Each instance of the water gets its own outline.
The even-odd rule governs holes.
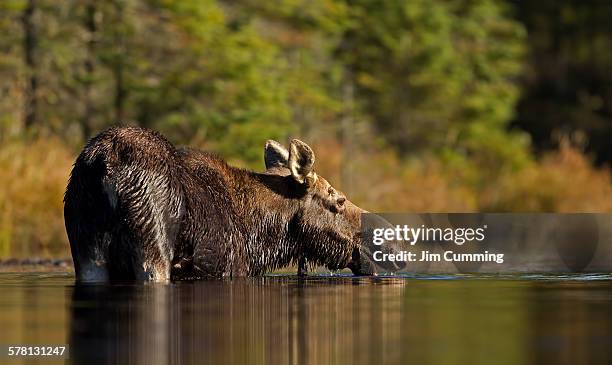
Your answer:
[[[70,344],[70,363],[223,364],[406,364],[545,364],[612,363],[612,276],[606,274],[574,275],[471,276],[466,275],[365,278],[318,276],[302,280],[292,276],[275,276],[227,281],[182,282],[170,284],[76,285],[71,275],[56,274],[0,274],[0,344],[28,343]],[[37,362],[12,359],[9,364]],[[59,363],[47,359],[37,361],[42,364]],[[2,365],[9,360],[0,357]]]

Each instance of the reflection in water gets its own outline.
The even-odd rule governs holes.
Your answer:
[[[530,301],[529,320],[539,324],[532,327],[528,341],[537,357],[536,363],[577,364],[612,364],[612,291],[609,284],[585,287],[579,283],[561,283],[554,286],[538,284],[531,288],[531,296],[535,299]],[[556,306],[555,310],[551,310],[552,305]]]
[[[5,273],[0,278],[0,327],[12,331],[0,331],[0,343],[70,343],[71,363],[86,364],[208,364],[338,364],[455,363],[478,364],[539,364],[612,363],[612,279],[606,276],[592,282],[585,278],[525,277],[473,279],[462,276],[379,279],[374,278],[320,277],[302,280],[292,277],[271,277],[225,281],[182,282],[169,285],[74,285],[71,278],[40,279],[34,276],[7,277]]]
[[[169,292],[168,287],[162,286],[153,289],[133,286],[76,285],[73,292],[69,342],[73,361],[79,364],[112,363],[155,363],[166,362],[170,359],[167,352],[169,328],[169,306],[167,302]]]
[[[389,356],[383,352],[387,320],[397,318],[398,312],[387,312],[389,305],[386,300],[393,300],[397,309],[404,281],[341,280],[333,279],[302,280],[276,277],[268,278],[177,283],[172,285],[118,286],[88,285],[75,285],[73,295],[70,341],[73,360],[78,363],[122,363],[126,361],[137,363],[202,363],[297,364],[378,361]]]

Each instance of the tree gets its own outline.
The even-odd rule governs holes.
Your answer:
[[[612,161],[612,86],[612,76],[610,72],[612,65],[612,26],[610,22],[612,8],[608,2],[545,1],[512,1],[518,9],[517,17],[529,30],[529,72],[522,78],[524,90],[517,108],[517,114],[513,124],[529,132],[538,151],[546,151],[557,147],[560,135],[582,135],[587,152],[595,154],[596,161],[601,164]]]
[[[351,46],[342,50],[342,56],[354,76],[359,101],[377,129],[403,155],[426,152],[442,153],[448,160],[473,161],[492,171],[524,164],[528,158],[528,140],[523,135],[508,132],[507,128],[519,90],[516,79],[522,70],[523,45],[525,34],[523,27],[511,18],[503,4],[493,0],[431,2],[426,0],[373,2],[351,0],[352,26],[345,34],[345,42]]]
[[[23,10],[22,19],[22,23],[24,36],[23,45],[23,51],[26,68],[28,73],[27,84],[25,91],[24,125],[26,129],[31,129],[37,122],[37,103],[38,97],[37,93],[38,87],[38,62],[37,58],[38,48],[38,36],[34,18],[37,8],[37,0],[27,0],[26,6]]]
[[[24,109],[22,81],[25,74],[24,67],[22,31],[23,27],[19,17],[23,14],[25,3],[20,0],[9,0],[0,2],[0,99],[0,141],[7,137],[21,134],[23,130],[23,115]]]

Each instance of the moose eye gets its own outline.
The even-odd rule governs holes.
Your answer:
[[[337,199],[337,203],[339,207],[343,206],[346,200],[346,198],[345,197],[341,197]]]
[[[329,187],[327,192],[328,192],[329,195],[333,195],[334,193],[334,189],[331,187]]]

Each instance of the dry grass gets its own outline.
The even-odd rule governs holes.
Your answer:
[[[74,154],[57,139],[41,139],[29,143],[15,142],[8,142],[0,148],[0,215],[0,257],[51,256],[69,256],[69,251],[63,221],[63,196]]]
[[[568,143],[563,143],[560,149],[518,171],[489,176],[481,189],[472,183],[473,177],[446,169],[442,163],[433,157],[409,162],[402,162],[390,152],[373,150],[352,154],[352,179],[348,183],[341,179],[342,160],[335,157],[329,159],[325,156],[341,156],[341,145],[327,141],[320,146],[313,146],[318,156],[317,167],[324,177],[333,176],[332,182],[344,189],[351,200],[369,210],[379,212],[469,212],[479,211],[500,212],[612,212],[612,182],[610,172],[607,168],[597,169],[593,167],[588,157]],[[482,173],[476,170],[471,173]]]
[[[493,211],[546,212],[612,212],[612,181],[610,172],[607,168],[595,169],[585,155],[568,143],[562,143],[559,150],[544,157],[540,163],[525,169],[514,175],[508,177],[501,182],[498,192],[496,201],[492,201],[487,209]]]
[[[343,179],[341,171],[346,168],[341,145],[333,140],[313,145],[317,158],[317,170],[333,184],[345,192],[351,200],[365,209],[375,212],[469,212],[477,210],[477,202],[473,193],[462,184],[446,175],[442,164],[431,157],[417,161],[402,162],[391,152],[371,147],[366,150],[352,152],[347,158],[351,158],[348,177]]]

